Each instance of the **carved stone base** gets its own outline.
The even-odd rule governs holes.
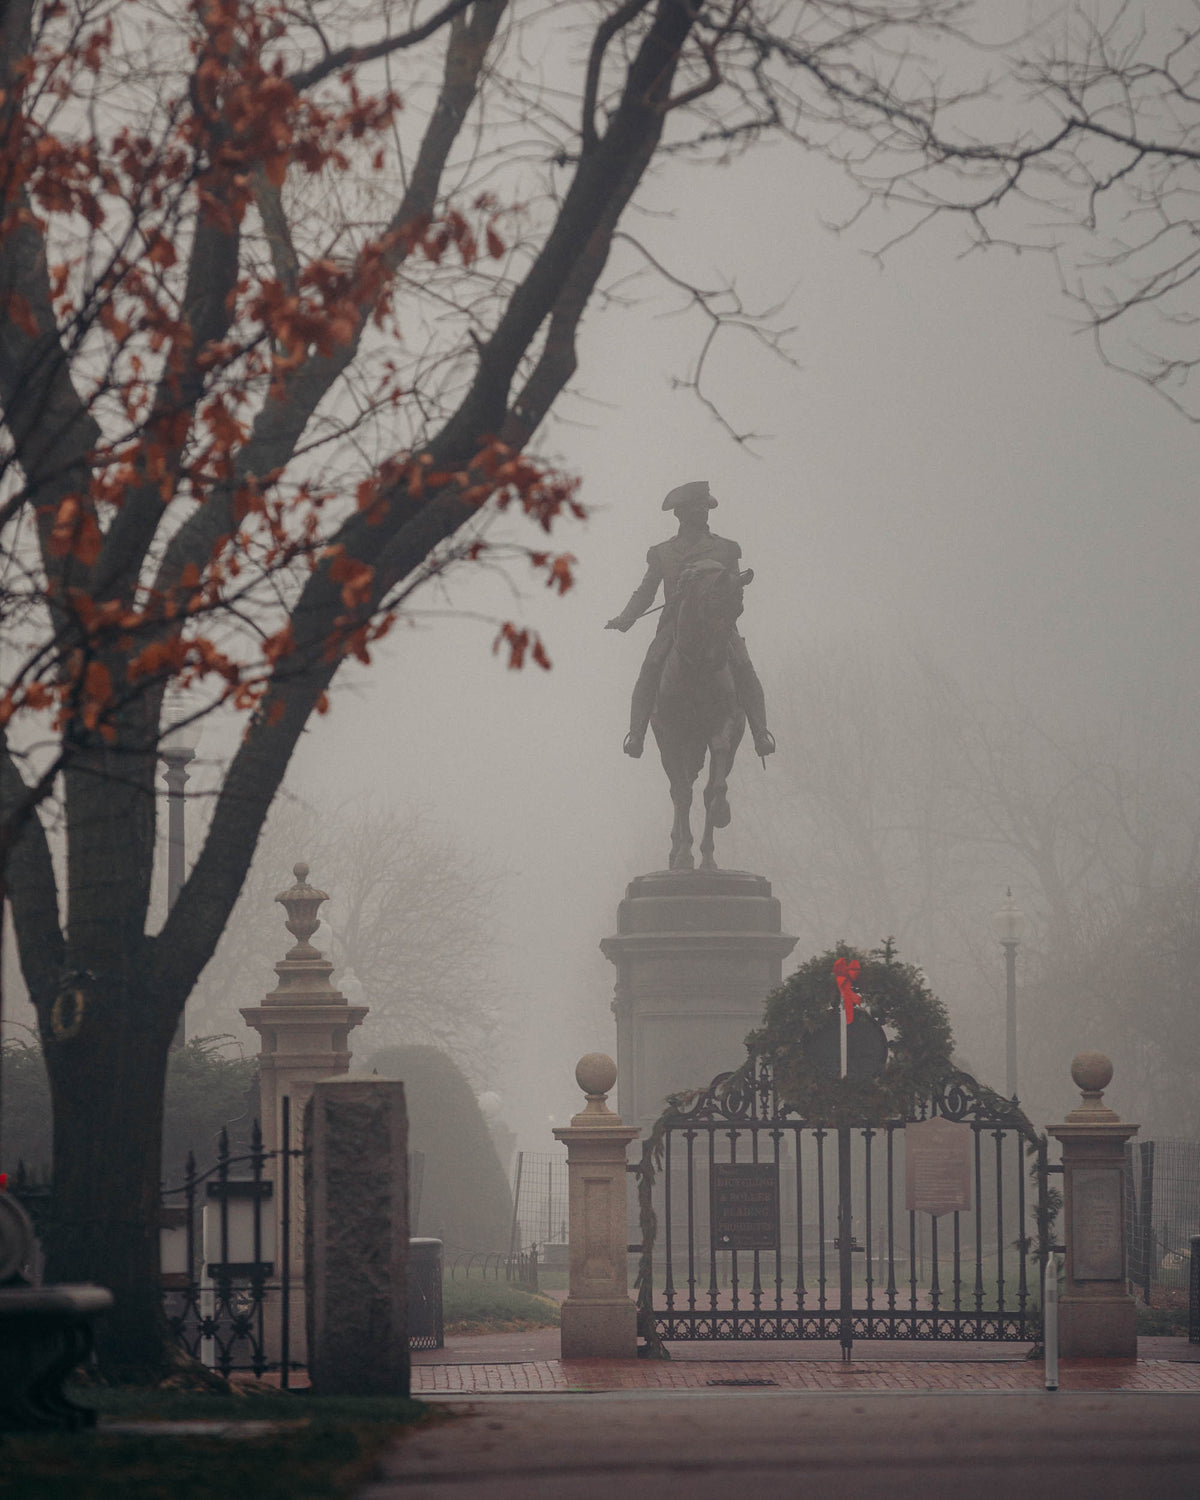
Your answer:
[[[633,1302],[626,1296],[606,1301],[581,1301],[568,1297],[561,1307],[561,1355],[562,1359],[587,1358],[635,1359],[637,1354],[637,1309]]]
[[[1061,1358],[1108,1358],[1137,1359],[1136,1309],[1133,1298],[1119,1293],[1110,1297],[1070,1298],[1064,1296],[1059,1302],[1059,1352]]]
[[[782,981],[782,962],[797,940],[781,931],[781,908],[766,877],[742,871],[655,872],[632,880],[618,909],[617,933],[602,940],[601,949],[618,970],[613,1010],[617,1018],[619,1113],[629,1123],[647,1128],[659,1115],[668,1093],[707,1085],[717,1072],[738,1067],[744,1059],[744,1034],[761,1022],[765,996]]]

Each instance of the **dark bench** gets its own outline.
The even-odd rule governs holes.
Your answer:
[[[113,1305],[110,1291],[91,1285],[34,1286],[36,1238],[31,1221],[22,1206],[8,1193],[0,1190],[0,1431],[86,1428],[95,1424],[95,1412],[69,1401],[62,1388],[66,1377],[91,1352],[93,1319]]]

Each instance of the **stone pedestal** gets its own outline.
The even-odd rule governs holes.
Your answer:
[[[304,1111],[316,1080],[346,1073],[350,1063],[348,1033],[363,1020],[369,1008],[351,1004],[331,984],[333,965],[308,941],[320,924],[317,911],[328,895],[308,884],[309,866],[300,862],[293,868],[297,883],[275,898],[287,911],[286,927],[298,941],[275,967],[279,984],[257,1005],[240,1010],[247,1024],[260,1033],[260,1107],[264,1152],[275,1153],[285,1145],[298,1147]],[[290,1250],[292,1289],[290,1301],[290,1357],[302,1365],[305,1359],[304,1335],[303,1234],[305,1203],[301,1173],[293,1162]],[[265,1334],[269,1359],[280,1358],[279,1307],[267,1304]],[[277,1157],[268,1160],[265,1172],[275,1183],[273,1202],[281,1212],[280,1165]],[[282,1132],[282,1099],[289,1098],[291,1140],[285,1143]],[[283,1246],[282,1226],[277,1223],[275,1244]]]
[[[707,1085],[716,1073],[737,1067],[744,1060],[744,1035],[761,1022],[765,998],[782,980],[782,964],[797,940],[781,931],[781,908],[766,877],[739,871],[649,873],[632,880],[618,910],[618,933],[602,940],[601,949],[618,969],[613,1010],[616,1016],[620,1115],[645,1129],[659,1116],[668,1093]]]
[[[569,1291],[561,1312],[561,1358],[637,1358],[637,1310],[627,1291],[626,1156],[628,1144],[640,1134],[637,1128],[623,1126],[622,1119],[607,1108],[606,1097],[617,1077],[616,1065],[605,1054],[588,1054],[577,1065],[576,1077],[588,1100],[586,1109],[572,1118],[570,1126],[553,1130],[556,1138],[568,1147],[569,1228]]]
[[[1128,1290],[1124,1216],[1125,1194],[1125,1143],[1139,1128],[1124,1122],[1102,1102],[1102,1092],[1112,1078],[1112,1063],[1099,1052],[1080,1053],[1072,1062],[1071,1076],[1083,1094],[1083,1102],[1060,1124],[1046,1128],[1063,1146],[1066,1282],[1059,1300],[1059,1352],[1063,1358],[1108,1357],[1136,1359],[1137,1349],[1135,1302]]]
[[[409,1395],[408,1311],[407,1124],[403,1083],[371,1077],[341,1077],[316,1082],[305,1116],[306,1162],[306,1267],[308,1367],[314,1395]]]

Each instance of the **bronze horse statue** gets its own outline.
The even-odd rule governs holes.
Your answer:
[[[694,785],[708,757],[709,773],[704,792],[705,823],[700,845],[700,869],[715,870],[713,830],[729,825],[728,777],[746,726],[746,714],[739,702],[729,662],[730,643],[743,607],[743,579],[714,560],[702,559],[689,566],[681,576],[670,649],[664,661],[650,722],[669,781],[674,811],[670,860],[670,870],[695,869],[690,815]]]

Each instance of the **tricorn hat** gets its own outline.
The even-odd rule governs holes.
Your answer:
[[[701,503],[711,510],[719,502],[710,494],[708,480],[699,480],[686,483],[671,490],[664,499],[662,506],[663,511],[673,511],[684,505]]]

